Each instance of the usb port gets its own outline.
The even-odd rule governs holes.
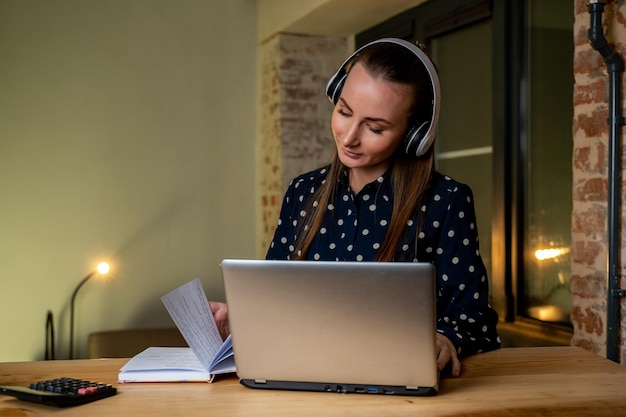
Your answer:
[[[364,393],[366,392],[365,387],[362,387],[359,386],[355,387],[355,392],[358,393]]]
[[[368,393],[376,393],[378,392],[378,388],[374,387],[368,387],[367,390]]]

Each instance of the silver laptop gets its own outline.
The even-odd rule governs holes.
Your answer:
[[[431,395],[437,393],[439,373],[436,368],[436,338],[435,275],[434,266],[428,263],[331,262],[246,260],[224,259],[221,264],[237,371],[241,383],[249,387],[260,388],[372,394]]]

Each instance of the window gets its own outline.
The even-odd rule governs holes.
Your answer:
[[[438,169],[471,186],[474,191],[482,252],[491,277],[493,304],[503,319],[510,322],[531,322],[543,329],[547,324],[551,332],[569,332],[569,281],[570,271],[569,254],[572,199],[572,127],[573,51],[572,28],[574,11],[570,0],[430,0],[356,36],[357,47],[377,38],[391,36],[425,42],[439,70],[442,87],[442,105],[437,143]]]

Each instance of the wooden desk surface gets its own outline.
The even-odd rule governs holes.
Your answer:
[[[543,347],[539,348],[509,348],[474,356],[464,360],[464,372],[460,378],[442,378],[439,395],[432,397],[413,397],[259,390],[247,388],[239,384],[235,377],[227,377],[212,383],[161,383],[115,384],[118,388],[118,395],[88,404],[66,409],[59,409],[20,401],[11,397],[0,395],[0,417],[55,415],[88,417],[107,416],[253,416],[266,415],[275,417],[286,416],[494,416],[594,416],[626,416],[626,368],[581,349],[573,347]],[[66,376],[109,382],[116,382],[118,370],[126,360],[120,359],[0,363],[0,385],[28,385],[31,381]]]

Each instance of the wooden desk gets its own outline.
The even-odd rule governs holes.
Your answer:
[[[474,356],[465,360],[463,375],[459,378],[442,378],[439,395],[434,397],[413,397],[255,390],[241,386],[235,377],[228,377],[212,383],[164,383],[118,384],[118,396],[68,409],[59,409],[20,401],[11,397],[0,395],[0,417],[53,415],[90,417],[105,416],[274,416],[464,416],[565,416],[569,417],[582,416],[626,416],[626,368],[578,348],[570,347],[544,347],[540,348],[509,348]],[[63,376],[69,376],[108,382],[116,381],[118,370],[126,360],[120,359],[0,363],[0,385],[28,385],[31,381]]]

